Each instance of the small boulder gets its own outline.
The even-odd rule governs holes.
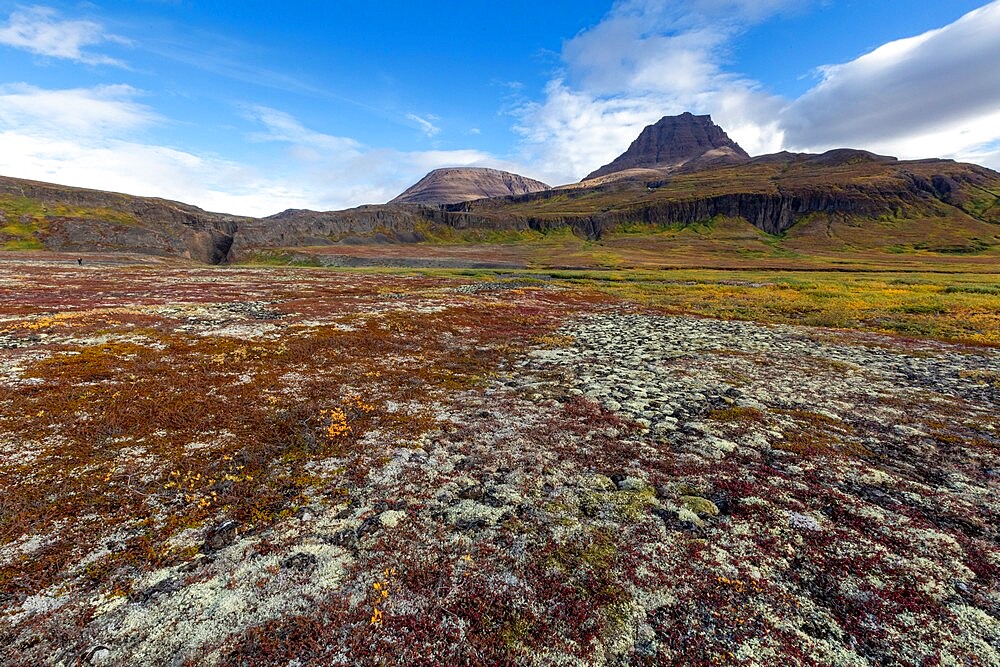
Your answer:
[[[160,581],[154,585],[138,592],[133,592],[129,597],[130,601],[137,603],[143,603],[148,602],[162,596],[171,594],[180,590],[183,587],[181,581],[173,577],[169,577]]]
[[[94,667],[103,667],[112,664],[112,655],[109,647],[102,645],[97,645],[87,649],[82,656],[84,664]]]
[[[804,530],[818,532],[824,530],[818,520],[810,515],[788,510],[788,521],[790,526],[798,530]]]

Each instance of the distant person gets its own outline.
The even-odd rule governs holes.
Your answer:
[[[83,262],[83,260],[82,258],[78,258],[78,265],[82,266]]]

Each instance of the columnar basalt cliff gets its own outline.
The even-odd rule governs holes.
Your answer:
[[[363,206],[342,211],[321,212],[291,209],[269,217],[247,221],[236,231],[229,255],[231,260],[238,261],[262,249],[284,247],[326,245],[337,243],[417,242],[422,238],[417,230],[427,219],[427,214],[438,209],[419,205],[388,205]]]
[[[965,216],[992,223],[1000,223],[1000,174],[983,167],[944,160],[901,161],[863,151],[840,149],[819,155],[783,153],[756,158],[744,163],[693,173],[677,174],[653,181],[632,177],[585,189],[557,190],[511,199],[473,202],[447,207],[434,219],[444,224],[478,225],[499,224],[543,230],[569,225],[579,234],[595,239],[623,224],[688,225],[720,216],[742,218],[769,234],[782,234],[804,218],[816,214],[860,218],[940,216],[944,208],[957,208]]]
[[[719,217],[742,218],[768,234],[782,234],[809,216],[821,215],[832,219],[935,218],[951,212],[972,220],[1000,223],[1000,175],[986,168],[943,160],[903,162],[861,151],[839,150],[821,155],[781,154],[757,158],[744,164],[653,180],[625,179],[592,188],[544,191],[521,196],[479,200],[444,206],[403,205],[363,207],[346,211],[323,213],[292,211],[242,226],[235,235],[232,258],[237,260],[268,247],[323,245],[337,242],[421,240],[420,230],[437,226],[460,230],[550,231],[568,228],[581,237],[597,239],[627,224],[688,225]]]

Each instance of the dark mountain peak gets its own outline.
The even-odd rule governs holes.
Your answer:
[[[532,179],[505,171],[488,168],[460,167],[462,168],[441,168],[433,171],[388,203],[395,204],[405,203],[436,204],[454,204],[472,200],[525,194],[549,189],[548,185]]]
[[[724,130],[713,122],[710,115],[694,115],[688,111],[676,116],[665,116],[655,123],[646,127],[625,153],[609,164],[588,175],[586,180],[634,168],[674,169],[684,166],[688,167],[711,166],[742,162],[749,159],[749,155],[736,143],[730,139]]]

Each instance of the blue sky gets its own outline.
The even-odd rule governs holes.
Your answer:
[[[163,0],[26,4],[0,0],[0,174],[170,198],[217,210],[261,216],[292,207],[331,209],[386,201],[435,166],[495,165],[555,184],[576,180],[621,153],[644,125],[685,110],[709,114],[751,153],[854,146],[905,157],[947,156],[1000,166],[1000,0],[648,0],[478,3],[472,2],[194,2]]]

